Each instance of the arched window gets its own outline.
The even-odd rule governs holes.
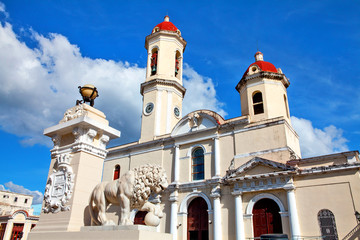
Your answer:
[[[155,75],[157,71],[158,55],[158,50],[159,49],[155,48],[152,50],[151,61],[151,75]]]
[[[195,149],[192,154],[192,180],[200,180],[204,179],[204,150],[200,147],[199,147]]]
[[[260,92],[256,92],[253,96],[253,107],[255,116],[257,114],[265,113],[264,112],[263,102],[262,93]]]
[[[116,165],[114,171],[114,175],[113,180],[119,179],[120,175],[120,166],[118,165]]]
[[[322,237],[322,239],[327,240],[337,240],[338,238],[334,214],[329,210],[327,209],[323,209],[319,211],[318,216],[318,220]]]
[[[177,77],[181,75],[179,75],[180,69],[180,56],[181,56],[179,51],[176,51],[175,60],[175,76]]]

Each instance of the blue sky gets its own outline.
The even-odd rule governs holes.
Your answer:
[[[288,89],[288,97],[292,122],[299,135],[304,156],[311,156],[335,152],[359,149],[360,119],[360,77],[357,72],[360,61],[360,1],[143,1],[38,1],[0,0],[0,110],[0,135],[2,158],[2,165],[0,177],[0,188],[17,191],[29,191],[37,196],[44,190],[49,166],[51,141],[42,135],[43,129],[57,123],[67,108],[72,107],[79,98],[77,86],[93,82],[99,89],[100,95],[94,106],[105,112],[112,126],[122,131],[122,138],[111,145],[138,140],[140,130],[141,100],[139,85],[144,79],[147,52],[144,48],[145,39],[155,25],[163,21],[163,17],[168,14],[171,20],[181,31],[184,38],[188,43],[184,55],[184,84],[187,90],[182,113],[201,108],[211,109],[221,113],[227,119],[241,115],[240,99],[235,87],[248,66],[254,62],[254,54],[258,49],[263,52],[265,60],[281,68],[292,84]]]

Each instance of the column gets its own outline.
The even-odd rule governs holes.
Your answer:
[[[175,145],[174,164],[174,181],[172,182],[177,183],[179,182],[179,145]]]
[[[222,238],[221,227],[221,214],[220,201],[220,197],[215,197],[213,201],[214,209],[214,225],[213,223],[214,231],[214,240],[221,240]]]
[[[220,202],[221,192],[220,185],[217,185],[213,187],[213,188],[210,195],[213,199],[213,207],[214,211],[213,226],[214,240],[221,240],[222,238],[222,233],[221,214],[221,209]]]
[[[13,227],[13,223],[12,221],[8,221],[6,227],[3,237],[4,240],[10,240],[12,232]]]
[[[177,202],[178,198],[178,193],[176,189],[170,196],[169,201],[171,201],[171,205],[170,220],[170,233],[172,234],[172,238],[173,240],[177,240],[177,220],[178,206]]]
[[[287,195],[288,205],[290,224],[291,234],[292,236],[290,237],[294,240],[299,239],[299,238],[301,235],[300,231],[300,227],[297,210],[295,194],[295,190],[294,192],[295,187],[294,186],[284,189],[287,190]]]
[[[242,199],[242,192],[236,191],[232,192],[232,193],[235,197],[235,218],[236,236],[236,240],[245,240],[245,236],[243,216]]]
[[[219,137],[215,137],[214,140],[214,161],[215,161],[214,165],[215,169],[215,173],[213,177],[220,177],[220,150],[219,141]]]

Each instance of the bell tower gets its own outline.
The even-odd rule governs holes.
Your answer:
[[[170,133],[173,128],[181,118],[182,108],[182,102],[186,89],[182,86],[183,63],[183,55],[186,45],[186,41],[182,38],[180,30],[174,24],[169,21],[169,17],[165,16],[164,21],[154,27],[151,34],[146,37],[145,43],[145,47],[148,53],[146,76],[145,82],[141,84],[140,91],[143,97],[143,106],[140,142],[150,141],[154,139],[158,136]]]
[[[263,60],[263,54],[258,51],[255,55],[255,62],[250,65],[237,85],[236,89],[240,94],[242,115],[249,115],[251,122],[254,122],[277,117],[282,117],[290,123],[290,116],[287,98],[287,88],[290,84],[290,82],[282,72],[280,68],[276,69],[272,63]]]

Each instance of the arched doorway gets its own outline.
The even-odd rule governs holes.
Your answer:
[[[208,207],[206,202],[202,197],[198,197],[191,201],[188,207],[187,225],[188,233],[188,240],[208,240],[208,211],[207,213]]]
[[[252,213],[253,215],[253,219],[254,237],[259,237],[263,234],[274,233],[283,233],[282,228],[281,217],[279,213],[280,209],[276,202],[271,199],[267,198],[263,198],[255,203]]]

